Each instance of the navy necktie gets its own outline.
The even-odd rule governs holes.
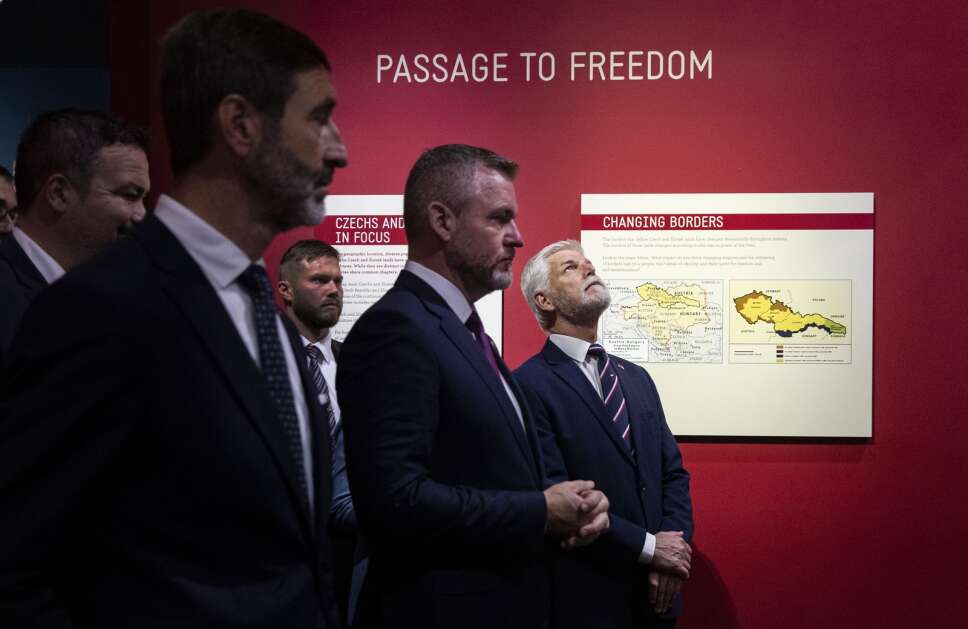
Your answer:
[[[257,339],[259,359],[267,390],[276,410],[277,416],[284,430],[295,467],[298,484],[302,491],[303,498],[308,501],[308,488],[303,457],[302,441],[290,379],[276,323],[277,310],[273,300],[271,286],[265,269],[258,265],[251,265],[238,277],[238,282],[252,299]]]
[[[501,373],[496,360],[492,346],[492,342],[490,338],[484,330],[482,322],[476,310],[472,310],[472,313],[465,323],[465,326],[473,333],[475,338],[489,365],[500,380],[502,379]]]
[[[587,355],[597,358],[598,364],[598,373],[602,391],[602,400],[607,414],[624,442],[631,448],[631,439],[629,419],[622,387],[614,368],[614,364],[604,348],[599,344],[595,343],[589,347]]]
[[[330,442],[331,448],[334,444],[338,422],[332,404],[332,400],[327,383],[321,371],[321,365],[323,361],[323,355],[321,350],[313,344],[307,344],[305,347],[308,359],[310,373],[317,389],[321,397],[326,399],[324,406],[328,418]]]

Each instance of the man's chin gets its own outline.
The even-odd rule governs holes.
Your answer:
[[[513,281],[513,272],[509,270],[505,271],[499,271],[495,270],[492,274],[491,279],[491,290],[504,290],[508,288]]]

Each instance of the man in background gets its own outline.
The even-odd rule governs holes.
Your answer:
[[[576,240],[566,240],[546,246],[526,264],[521,281],[523,295],[549,338],[543,349],[514,372],[533,411],[550,482],[576,478],[591,479],[609,496],[612,526],[596,544],[559,558],[554,571],[554,621],[556,627],[610,629],[674,627],[680,607],[678,593],[681,582],[689,575],[693,523],[688,477],[676,442],[668,427],[655,386],[645,369],[606,352],[598,340],[598,320],[610,303],[609,292]]]
[[[18,214],[13,175],[8,170],[0,164],[0,235],[12,232],[15,225]]]
[[[337,99],[325,53],[307,36],[264,14],[228,9],[196,11],[182,19],[164,36],[161,52],[161,103],[174,181],[171,190],[130,236],[43,291],[32,303],[12,349],[12,364],[0,400],[0,626],[324,628],[341,626],[333,599],[327,528],[331,494],[330,450],[325,417],[300,352],[296,332],[277,309],[261,256],[280,231],[321,222],[333,172],[346,164],[346,151],[332,116]]]
[[[333,338],[332,329],[339,321],[343,304],[343,277],[340,266],[340,254],[333,246],[318,240],[302,240],[293,244],[281,257],[277,289],[284,305],[284,312],[299,332],[305,351],[303,355],[319,394],[319,401],[326,411],[328,423],[324,428],[328,431],[332,448],[333,503],[330,512],[329,532],[333,545],[335,589],[342,619],[349,625],[354,623],[356,599],[351,600],[351,585],[353,581],[357,535],[357,524],[347,478],[343,434],[336,385],[336,365],[342,344]],[[365,573],[365,564],[356,571]]]
[[[10,236],[0,239],[0,300],[10,312],[0,332],[0,365],[11,343],[18,324],[27,306],[40,290],[61,277],[66,272],[92,257],[145,215],[144,198],[150,186],[145,133],[104,112],[72,109],[63,109],[39,115],[24,132],[18,144],[16,162],[16,186],[18,221]]]
[[[405,187],[404,212],[409,258],[393,287],[355,323],[345,342],[338,367],[338,382],[345,427],[349,475],[358,521],[372,548],[368,577],[378,598],[379,626],[386,628],[522,629],[547,627],[549,612],[548,541],[572,546],[593,541],[607,526],[607,499],[587,481],[565,482],[546,488],[537,438],[527,404],[486,332],[473,304],[488,293],[508,287],[515,250],[524,244],[516,223],[518,209],[513,182],[518,165],[488,150],[464,145],[444,145],[424,152],[411,170]]]

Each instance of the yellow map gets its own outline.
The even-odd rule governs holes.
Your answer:
[[[711,321],[706,310],[706,289],[696,284],[681,284],[665,289],[651,283],[646,283],[636,287],[636,291],[641,300],[633,305],[621,307],[624,320],[637,320],[639,326],[645,328],[652,341],[660,345],[668,345],[675,333],[687,331],[694,326],[707,324]]]
[[[775,300],[768,295],[758,291],[754,291],[734,299],[735,308],[745,321],[751,325],[761,321],[772,324],[774,332],[779,336],[788,338],[805,331],[812,327],[822,330],[835,337],[845,337],[848,331],[846,326],[822,315],[814,313],[805,315],[793,310],[780,300]]]

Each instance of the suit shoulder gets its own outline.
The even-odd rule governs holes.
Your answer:
[[[547,365],[539,353],[531,357],[514,370],[513,374],[516,379],[523,384],[532,384],[537,379],[544,378],[547,371]]]

